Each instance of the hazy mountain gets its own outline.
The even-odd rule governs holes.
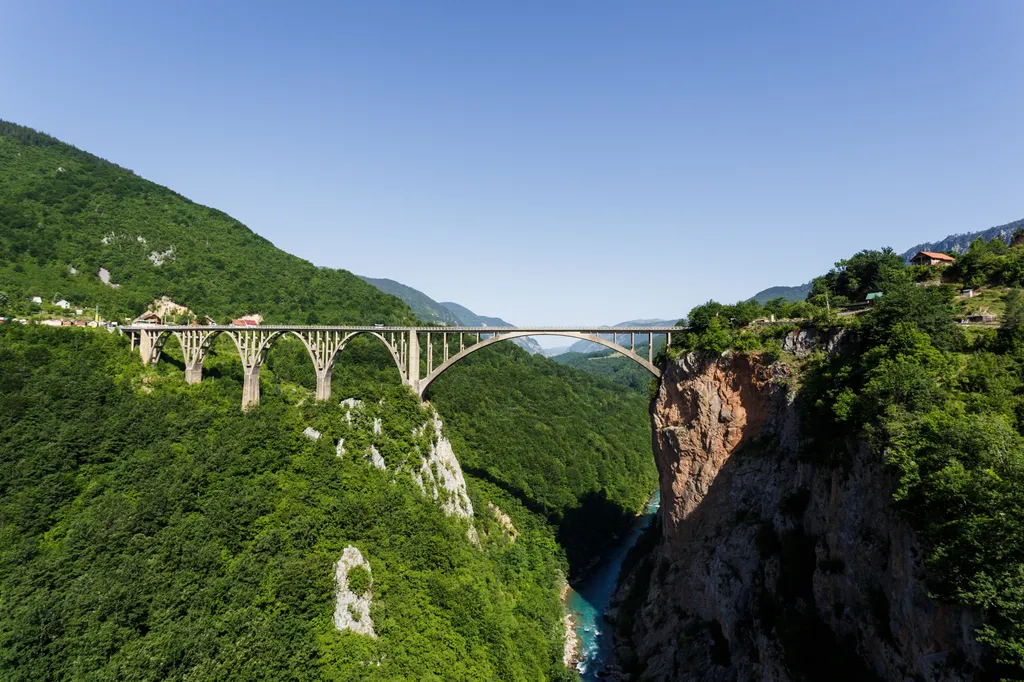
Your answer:
[[[1017,229],[1024,229],[1024,218],[1010,223],[980,231],[951,235],[939,241],[919,244],[906,251],[903,255],[907,261],[919,251],[948,252],[961,253],[966,251],[972,241],[979,238],[990,240],[996,238],[1002,238],[1008,243]]]
[[[610,326],[615,327],[660,327],[673,326],[680,320],[678,319],[643,319],[626,321]],[[605,347],[589,341],[581,340],[571,345],[565,352],[587,354],[610,350]],[[629,346],[629,334],[616,335],[617,342],[625,346]],[[646,337],[636,337],[639,346],[641,338],[644,338],[644,348],[646,348]]]
[[[446,307],[417,290],[393,280],[384,278],[372,278],[360,275],[360,278],[383,292],[394,296],[406,303],[421,321],[454,325],[460,325],[460,319]]]
[[[462,326],[515,327],[501,318],[478,315],[462,305],[452,302],[442,302],[441,305],[451,312],[459,321]],[[543,354],[543,350],[535,339],[529,337],[512,340],[518,345],[532,354]]]
[[[360,275],[361,279],[383,292],[396,297],[408,305],[421,321],[456,326],[483,326],[496,327],[515,326],[500,318],[478,315],[462,305],[452,302],[439,303],[422,292],[394,280],[383,278],[373,278]],[[533,354],[543,353],[540,346],[532,337],[512,340],[515,344]]]

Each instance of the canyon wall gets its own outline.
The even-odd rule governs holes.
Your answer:
[[[892,505],[892,482],[882,464],[882,456],[859,443],[842,452],[816,452],[801,438],[797,382],[790,365],[754,355],[728,354],[718,357],[691,354],[667,361],[659,390],[651,405],[654,451],[659,472],[661,496],[660,534],[653,549],[633,563],[613,602],[618,644],[612,676],[624,680],[981,680],[981,649],[971,635],[979,623],[976,612],[930,600],[926,586],[923,548],[914,531],[897,514]]]

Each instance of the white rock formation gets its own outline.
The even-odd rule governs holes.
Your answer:
[[[466,491],[466,485],[462,470],[454,453],[450,442],[443,434],[443,425],[435,410],[433,414],[434,437],[428,454],[423,457],[419,472],[413,476],[418,485],[439,504],[447,515],[471,520],[473,515],[473,507]],[[475,530],[471,527],[471,535],[475,535]]]
[[[321,432],[317,431],[311,427],[306,427],[303,432],[304,436],[312,440],[319,440],[322,436]]]
[[[363,405],[362,401],[352,398],[342,400],[339,404],[341,408],[346,409],[345,417],[348,423],[352,424],[352,411],[355,410],[361,409]]]
[[[107,285],[117,289],[120,285],[111,282],[110,272],[105,268],[101,267],[99,270],[98,275],[102,282]]]
[[[374,445],[370,445],[366,451],[366,455],[370,460],[373,465],[379,469],[384,470],[386,469],[385,461]]]
[[[374,418],[373,423],[373,433],[378,435],[382,434],[382,422],[381,418]]]
[[[153,251],[149,254],[148,258],[152,263],[155,266],[159,267],[169,260],[173,260],[175,254],[173,246],[163,252]]]
[[[336,606],[333,618],[334,626],[341,631],[348,630],[376,638],[370,613],[372,601],[372,574],[370,564],[356,547],[348,545],[336,565],[335,573],[336,593]],[[365,569],[370,575],[369,585],[363,594],[355,594],[349,587],[349,571],[357,566]]]
[[[339,438],[338,442],[336,446],[336,456],[341,457],[346,454],[346,450],[344,446],[344,438]]]

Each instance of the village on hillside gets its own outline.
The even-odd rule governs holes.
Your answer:
[[[11,323],[26,325],[33,324],[55,327],[71,327],[102,328],[112,332],[124,325],[150,324],[155,325],[188,325],[197,326],[218,324],[210,317],[205,315],[201,318],[186,306],[178,304],[166,296],[154,300],[143,313],[134,318],[127,317],[120,321],[103,318],[98,307],[92,309],[75,307],[68,301],[62,298],[46,304],[40,296],[31,296],[29,302],[40,311],[34,315],[17,317],[0,316],[0,324]],[[259,326],[263,321],[263,316],[259,312],[240,316],[231,320],[229,324],[236,326]]]

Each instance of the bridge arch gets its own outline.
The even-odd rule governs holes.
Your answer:
[[[351,340],[360,335],[367,335],[375,337],[383,343],[394,360],[403,383],[407,381],[407,371],[403,354],[404,343],[393,338],[390,340],[377,330],[359,330],[343,333],[325,334],[318,331],[305,331],[289,330],[289,333],[299,338],[305,347],[315,369],[317,380],[316,399],[325,400],[330,398],[332,374],[336,363],[342,352]]]
[[[656,378],[660,378],[661,372],[653,362],[610,340],[602,338],[597,334],[569,331],[552,331],[527,330],[521,331],[496,333],[490,337],[467,347],[455,355],[449,358],[418,382],[417,391],[422,398],[430,384],[451,367],[472,353],[483,348],[503,341],[526,337],[546,335],[572,338],[589,341],[608,348],[623,356],[632,360],[648,371]],[[614,335],[617,330],[609,329],[608,333]]]

